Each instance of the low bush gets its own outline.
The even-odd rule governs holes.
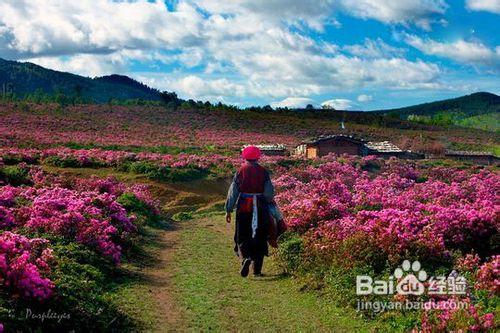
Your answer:
[[[7,331],[132,331],[136,329],[133,322],[114,304],[113,292],[122,283],[134,278],[120,268],[120,260],[132,259],[143,236],[137,222],[144,223],[158,219],[157,203],[151,196],[144,185],[127,186],[111,178],[101,179],[93,177],[88,179],[68,178],[44,173],[41,168],[13,167],[1,167],[10,170],[7,175],[17,174],[22,168],[24,177],[29,174],[33,186],[0,186],[0,325]]]
[[[0,167],[0,180],[3,180],[4,182],[13,186],[27,185],[31,183],[29,176],[29,168],[21,165],[16,165],[10,166]]]
[[[111,289],[114,275],[118,273],[119,269],[111,265],[109,261],[82,245],[67,241],[59,237],[45,235],[50,241],[54,263],[52,271],[49,277],[54,285],[54,297],[50,298],[43,302],[34,302],[24,299],[13,299],[4,294],[0,294],[0,322],[5,323],[7,331],[69,331],[73,330],[84,331],[107,331],[111,329],[126,328],[131,329],[134,323],[109,301],[107,294]],[[45,320],[41,320],[42,316],[46,316]]]
[[[127,211],[127,212],[135,214],[136,218],[136,225],[144,225],[145,223],[154,221],[159,217],[151,208],[149,204],[140,199],[133,193],[129,192],[125,192],[118,197],[116,201],[124,207]]]
[[[181,212],[177,213],[172,216],[172,220],[179,222],[183,221],[187,221],[193,219],[193,213],[191,212]]]
[[[277,257],[285,273],[292,274],[300,267],[303,261],[303,257],[304,243],[303,239],[298,235],[294,233],[286,233],[281,236],[277,253]]]

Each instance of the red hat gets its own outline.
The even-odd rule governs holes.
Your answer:
[[[255,146],[248,146],[243,149],[242,154],[243,159],[248,160],[258,160],[261,156],[261,152],[259,148]]]

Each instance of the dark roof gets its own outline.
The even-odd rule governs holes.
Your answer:
[[[308,144],[316,144],[334,139],[342,139],[350,141],[354,143],[360,144],[364,144],[368,141],[362,140],[364,139],[357,138],[351,135],[347,135],[340,134],[336,135],[324,135],[311,139],[304,141],[303,142],[303,143]]]
[[[447,156],[468,156],[487,157],[493,157],[498,158],[492,154],[488,152],[472,151],[446,151],[445,154]]]

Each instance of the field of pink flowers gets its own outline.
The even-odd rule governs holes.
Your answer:
[[[224,156],[217,154],[206,154],[202,155],[196,154],[166,154],[147,152],[140,152],[136,153],[132,152],[117,150],[89,149],[74,149],[59,147],[58,148],[36,149],[0,148],[0,155],[5,163],[8,161],[15,163],[23,162],[32,164],[41,163],[52,163],[56,162],[64,165],[76,167],[118,167],[127,162],[140,162],[138,161],[153,162],[164,167],[181,168],[190,166],[202,169],[229,164],[234,165],[241,162],[240,158]]]
[[[203,154],[189,154],[185,153],[175,154],[167,154],[147,152],[133,152],[113,150],[93,149],[74,149],[59,147],[55,148],[38,149],[0,148],[0,161],[5,164],[14,165],[19,163],[34,164],[42,164],[60,167],[87,168],[114,168],[115,170],[145,175],[153,179],[163,181],[186,181],[206,177],[218,178],[230,176],[242,162],[240,157],[230,156],[213,153]],[[267,167],[274,169],[278,168],[281,163],[287,163],[293,160],[299,163],[299,160],[287,157],[277,156],[264,156],[261,162]]]
[[[26,319],[18,322],[12,320],[17,307],[26,306],[30,308],[61,307],[66,311],[86,311],[85,304],[98,305],[99,292],[93,295],[88,295],[94,299],[88,302],[78,296],[76,289],[83,287],[77,279],[81,278],[89,284],[101,268],[107,265],[114,268],[119,265],[123,253],[138,236],[138,231],[145,221],[145,216],[140,215],[145,209],[153,215],[158,213],[156,201],[152,198],[145,186],[139,185],[125,185],[111,178],[69,179],[45,173],[38,167],[31,167],[21,163],[16,170],[24,171],[25,186],[13,186],[0,174],[0,284],[2,288],[0,295],[0,318],[6,319],[2,314],[7,308],[9,323],[14,326],[4,328],[9,330],[26,329],[31,324]],[[103,263],[92,268],[93,275],[84,277],[78,275],[86,272],[90,263],[79,262],[75,253],[90,251]],[[142,207],[143,211],[136,212],[131,202],[135,202]],[[75,267],[76,271],[70,273],[69,267]],[[69,258],[65,258],[68,252],[74,253]],[[0,172],[4,167],[0,162]],[[86,254],[87,259],[93,255]]]
[[[337,121],[319,117],[306,117],[299,115],[278,115],[271,112],[264,113],[221,110],[189,109],[166,109],[162,107],[139,106],[83,105],[61,109],[54,105],[27,104],[23,106],[12,103],[0,103],[0,146],[12,147],[21,146],[37,147],[73,144],[105,146],[111,145],[145,147],[198,147],[215,146],[233,150],[249,143],[270,144],[284,144],[292,147],[305,139],[322,134],[331,134],[339,131],[340,126]],[[414,128],[409,125],[404,128],[398,128],[376,124],[363,124],[346,121],[348,132],[374,140],[391,140],[402,148],[419,151],[440,153],[449,144],[464,148],[469,147],[478,149],[498,145],[499,138],[497,134],[468,129],[431,127],[427,128]]]
[[[171,182],[210,178],[228,177],[242,161],[236,154],[243,143],[282,143],[292,147],[306,137],[338,131],[338,124],[324,119],[303,119],[299,117],[249,113],[243,117],[235,111],[191,110],[167,110],[163,108],[96,105],[70,107],[62,110],[50,105],[31,105],[25,111],[12,104],[0,104],[0,322],[0,333],[3,323],[12,323],[9,310],[27,306],[42,309],[50,306],[79,311],[79,316],[91,324],[98,308],[106,308],[112,321],[116,314],[108,306],[100,288],[131,249],[147,219],[158,214],[155,201],[144,187],[124,185],[112,179],[67,179],[44,173],[38,165],[63,168],[111,168],[116,171],[142,174],[159,181]],[[403,161],[341,156],[306,162],[297,158],[265,157],[262,163],[272,170],[277,187],[277,199],[291,231],[282,240],[278,253],[288,271],[327,286],[345,302],[353,306],[355,274],[362,273],[386,279],[404,259],[419,260],[429,274],[450,274],[455,271],[467,277],[468,291],[464,298],[423,298],[438,304],[462,301],[468,303],[465,310],[436,309],[404,314],[405,321],[401,321],[401,314],[394,314],[394,327],[407,330],[417,328],[425,332],[449,330],[484,331],[494,328],[499,309],[500,279],[499,233],[500,225],[500,177],[496,169],[428,166],[424,163],[414,164]],[[448,142],[461,145],[491,146],[498,142],[495,135],[455,129],[406,130],[348,123],[349,131],[373,138],[391,139],[403,148],[433,152],[440,152]],[[161,147],[173,147],[186,153],[159,153]],[[27,329],[30,324],[19,321],[7,329]],[[103,147],[92,149],[69,149],[60,145],[75,147]]]
[[[0,146],[12,146],[33,143],[40,145],[48,145],[74,142],[83,144],[137,146],[198,146],[213,145],[234,147],[250,142],[293,144],[301,139],[283,130],[276,124],[266,122],[266,119],[257,119],[239,118],[234,115],[226,117],[225,113],[219,113],[206,110],[166,110],[161,107],[135,107],[92,105],[73,107],[58,112],[54,106],[46,105],[32,105],[29,112],[19,111],[15,106],[0,103]],[[307,132],[302,129],[302,136]]]
[[[397,160],[384,161],[369,157],[362,159],[347,157],[329,157],[319,166],[292,170],[280,176],[276,181],[279,190],[277,199],[291,228],[301,239],[303,250],[300,260],[308,272],[327,268],[319,274],[326,282],[332,273],[337,284],[340,276],[365,271],[382,276],[390,274],[405,259],[419,259],[428,273],[440,272],[448,275],[453,270],[468,276],[470,285],[466,300],[469,305],[468,311],[442,309],[422,312],[420,320],[422,329],[428,332],[445,329],[481,331],[493,328],[500,292],[500,257],[498,253],[500,222],[500,177],[497,172],[480,169],[465,169],[438,167],[421,167]],[[347,295],[353,291],[355,276],[343,286],[336,286]],[[429,298],[425,301],[442,302],[446,300]],[[296,264],[295,270],[300,271]]]

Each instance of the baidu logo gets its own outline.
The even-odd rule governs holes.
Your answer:
[[[367,295],[371,294],[382,295],[387,295],[396,293],[402,295],[422,295],[425,291],[425,287],[424,283],[427,279],[427,273],[423,270],[419,261],[415,261],[412,263],[408,260],[404,260],[400,267],[396,268],[394,272],[387,281],[385,280],[375,280],[371,277],[366,275],[358,275],[356,279],[356,291],[358,295]]]
[[[452,272],[448,277],[443,276],[431,277],[429,278],[427,273],[422,267],[419,261],[414,261],[404,260],[402,264],[394,270],[393,274],[386,280],[375,280],[371,277],[366,275],[358,275],[356,278],[356,291],[357,295],[390,295],[394,294],[405,295],[421,295],[427,292],[427,294],[438,294],[442,295],[449,294],[465,294],[467,286],[465,279],[457,274],[456,272]]]
[[[425,287],[423,283],[427,278],[427,273],[422,269],[419,261],[415,261],[411,263],[406,259],[402,264],[400,269],[399,267],[395,269],[393,276],[399,281],[396,286],[396,290],[397,294],[404,295],[422,295],[425,291]]]

